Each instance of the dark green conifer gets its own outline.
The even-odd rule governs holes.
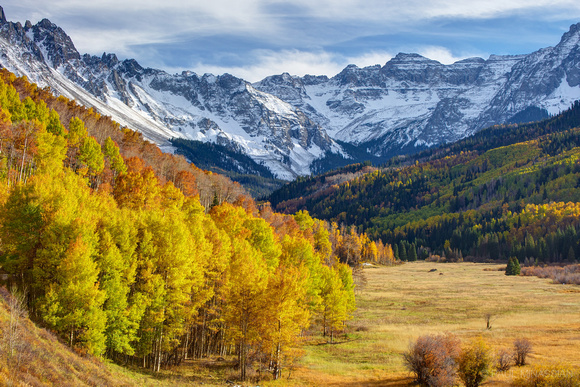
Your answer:
[[[521,268],[518,259],[515,257],[511,257],[509,260],[506,270],[505,275],[518,275],[520,274]]]

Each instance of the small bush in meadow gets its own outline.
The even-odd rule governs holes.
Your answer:
[[[457,365],[456,361],[460,352],[459,340],[452,335],[447,335],[428,335],[419,337],[416,342],[411,344],[409,350],[404,356],[404,360],[407,367],[416,376],[416,380],[421,386],[440,387],[454,385],[457,375]]]
[[[496,357],[496,364],[495,366],[496,370],[501,372],[506,371],[510,369],[513,361],[514,359],[513,352],[508,349],[504,348],[497,350]]]
[[[458,358],[458,373],[461,380],[462,380],[466,387],[477,387],[483,382],[485,378],[491,374],[493,362],[493,356],[491,347],[481,338],[473,340],[470,344],[463,347]]]

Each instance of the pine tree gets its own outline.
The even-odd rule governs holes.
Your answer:
[[[571,246],[570,246],[567,257],[568,259],[568,261],[573,262],[575,261],[575,255],[574,248]]]
[[[417,255],[416,248],[414,243],[413,242],[410,246],[407,254],[409,262],[410,261],[417,261]]]
[[[403,241],[402,240],[399,244],[399,259],[402,261],[407,261],[408,259],[407,253],[405,245]]]
[[[515,257],[510,257],[505,271],[505,275],[514,275],[514,265],[513,258]]]
[[[517,258],[518,257],[514,257],[514,274],[512,275],[520,275],[521,269],[520,264]]]
[[[521,268],[518,259],[515,257],[511,257],[509,260],[506,270],[505,275],[518,275],[520,274]]]

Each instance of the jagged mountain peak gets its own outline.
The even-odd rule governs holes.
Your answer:
[[[171,150],[168,139],[181,138],[217,143],[246,154],[260,164],[266,165],[278,178],[291,179],[298,175],[311,174],[310,165],[313,160],[322,156],[326,151],[339,148],[319,124],[307,117],[300,109],[271,95],[255,89],[249,82],[229,74],[199,76],[192,72],[169,74],[162,70],[144,68],[134,59],[119,60],[115,54],[105,53],[99,57],[86,54],[81,56],[75,48],[71,38],[59,27],[46,18],[25,31],[19,23],[6,22],[0,29],[0,64],[19,75],[24,75],[42,87],[49,86],[56,92],[95,108],[103,114],[109,115],[122,124],[142,132],[146,138],[158,144],[165,150]]]
[[[361,68],[353,64],[351,64],[346,67],[338,74],[332,78],[335,81],[344,86],[349,85],[352,87],[368,86],[373,85],[379,86],[383,85],[382,79],[380,78],[379,73],[381,69],[381,65],[370,66]]]
[[[0,5],[0,24],[4,24],[7,23],[7,19],[6,18],[5,13],[2,7]]]
[[[115,66],[120,62],[115,53],[108,53],[104,52],[101,57],[101,61],[111,68]]]
[[[577,24],[572,24],[567,32],[563,34],[562,38],[561,39],[560,44],[564,42],[568,41],[572,39],[575,39],[577,44],[580,34],[580,23],[575,23]]]
[[[80,54],[76,49],[70,37],[66,34],[64,30],[45,18],[35,25],[32,26],[30,30],[32,31],[34,41],[37,45],[43,51],[43,55],[48,55],[45,59],[50,61],[53,68],[57,68],[71,60],[77,60],[81,58]]]
[[[534,111],[533,120],[565,109],[576,99],[580,99],[580,23],[571,26],[557,46],[542,49],[527,55],[491,55],[488,59],[470,58],[447,65],[414,53],[399,53],[383,65],[363,67],[349,65],[333,77],[308,75],[301,77],[285,73],[270,76],[254,84],[229,74],[200,76],[190,71],[174,74],[143,67],[133,59],[119,60],[115,54],[105,53],[101,56],[79,55],[72,41],[61,28],[45,19],[35,25],[8,22],[0,6],[0,65],[35,82],[111,116],[122,124],[143,132],[145,137],[165,147],[169,138],[175,137],[214,142],[245,153],[280,177],[287,179],[311,173],[310,165],[329,151],[350,157],[335,139],[359,147],[352,154],[379,156],[383,158],[462,138],[486,126],[516,121]]]
[[[407,63],[411,62],[426,63],[434,65],[441,65],[441,63],[435,60],[430,59],[416,53],[406,53],[400,52],[393,58],[387,62],[392,64]]]

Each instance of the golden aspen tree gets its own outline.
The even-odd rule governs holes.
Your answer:
[[[38,167],[37,173],[57,174],[63,171],[63,162],[66,157],[66,153],[67,149],[66,145],[66,141],[63,137],[59,136],[40,128],[36,135],[37,148],[37,152],[35,156],[35,162]]]
[[[46,125],[46,130],[51,133],[58,136],[65,137],[67,133],[66,129],[64,127],[61,122],[59,114],[54,110],[51,109],[49,113],[48,121]]]
[[[322,300],[323,336],[330,336],[330,342],[334,341],[334,334],[336,330],[341,328],[344,322],[348,317],[348,300],[345,292],[343,288],[343,283],[338,272],[332,268],[323,265],[322,270],[322,281],[323,281],[321,294]]]
[[[109,167],[114,173],[114,177],[120,174],[127,172],[127,167],[121,155],[118,147],[116,143],[110,137],[107,137],[103,146],[103,151],[105,158],[108,163]]]
[[[78,159],[77,172],[82,176],[88,176],[92,182],[93,187],[96,185],[96,176],[102,172],[104,168],[104,157],[101,151],[101,147],[97,142],[94,137],[84,137],[80,142],[77,159]]]
[[[261,307],[270,275],[267,265],[260,251],[252,247],[249,242],[243,239],[232,239],[233,253],[230,264],[230,278],[226,294],[225,317],[229,327],[229,335],[237,344],[239,348],[238,353],[241,379],[246,381],[247,373],[249,347],[259,339],[259,326],[264,322],[265,310]]]
[[[269,365],[274,379],[280,378],[283,367],[287,363],[292,363],[296,351],[291,351],[299,346],[299,338],[301,331],[307,327],[309,323],[310,314],[307,301],[307,290],[308,270],[304,264],[297,266],[288,266],[282,264],[277,269],[274,275],[269,281],[266,293],[262,299],[263,303],[263,310],[267,313],[260,328],[263,346],[269,353]]]

